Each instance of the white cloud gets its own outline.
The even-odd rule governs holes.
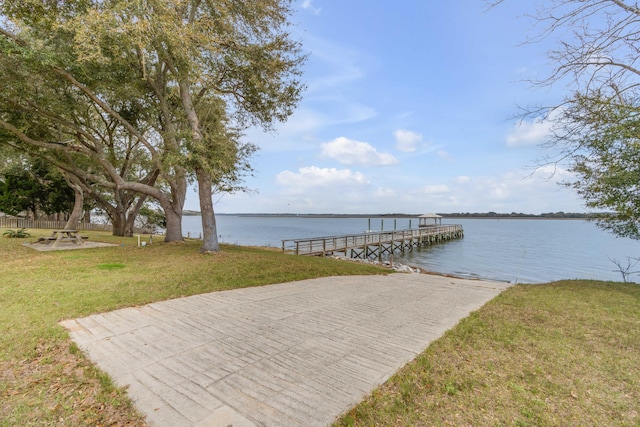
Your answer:
[[[575,178],[575,175],[571,172],[556,164],[549,164],[536,168],[532,175],[533,176],[543,180],[552,180],[556,182],[568,180]]]
[[[330,121],[323,113],[308,107],[302,107],[297,109],[291,117],[283,124],[279,126],[278,133],[279,136],[285,135],[289,136],[302,134],[306,132],[312,132],[326,125]]]
[[[550,134],[555,122],[559,120],[564,112],[563,108],[556,108],[550,112],[548,116],[544,117],[539,117],[530,121],[524,120],[515,124],[513,128],[506,137],[507,147],[513,147],[533,145],[537,145],[545,142],[547,138]]]
[[[558,181],[571,179],[571,174],[562,168],[544,167],[532,173],[520,170],[506,170],[487,175],[458,175],[428,179],[428,184],[422,184],[415,180],[396,180],[391,177],[383,182],[377,177],[370,177],[348,168],[323,168],[316,166],[307,166],[299,169],[285,170],[275,175],[277,188],[260,187],[260,193],[231,195],[226,195],[218,205],[221,212],[260,212],[377,213],[400,212],[410,213],[443,212],[515,212],[536,213],[556,211],[581,212],[584,208],[577,195],[569,189],[558,185]],[[197,197],[193,196],[190,208],[199,209]]]
[[[552,124],[550,121],[543,119],[536,119],[532,121],[522,121],[516,124],[506,137],[507,147],[514,147],[536,145],[543,143],[550,132]]]
[[[362,173],[348,169],[322,168],[315,166],[300,167],[297,172],[286,170],[277,174],[276,181],[280,186],[278,193],[271,198],[270,202],[278,206],[272,211],[282,211],[284,205],[288,211],[301,212],[317,212],[321,213],[342,212],[358,212],[363,203],[367,203],[371,197],[371,186],[369,181]]]
[[[268,133],[258,126],[251,127],[245,131],[246,140],[250,141],[260,146],[261,150],[272,152],[295,151],[316,149],[321,141],[319,134],[329,128],[345,124],[351,124],[368,120],[376,116],[376,111],[364,105],[343,100],[333,98],[331,99],[324,99],[319,104],[317,99],[297,109],[294,113],[285,123],[276,124],[276,133]],[[331,105],[331,109],[323,109],[323,105]]]
[[[380,166],[393,165],[399,162],[392,154],[378,152],[376,148],[367,143],[349,139],[345,137],[339,137],[329,142],[321,144],[322,151],[320,156],[333,159],[343,164],[347,165]]]
[[[342,186],[368,185],[369,183],[365,176],[359,172],[354,172],[349,169],[321,168],[315,166],[301,167],[297,172],[285,170],[276,175],[276,181],[281,185],[291,188],[296,188],[301,190],[312,187],[332,187],[338,191]]]
[[[489,193],[491,197],[494,201],[499,200],[504,200],[508,198],[511,194],[509,187],[506,183],[496,183],[490,189]]]
[[[396,147],[399,151],[406,152],[412,152],[416,151],[417,145],[423,141],[423,135],[408,130],[398,129],[394,133],[396,140]]]
[[[365,52],[361,52],[347,45],[324,38],[318,38],[307,32],[299,34],[309,55],[305,70],[305,82],[308,86],[300,103],[294,112],[285,123],[276,123],[274,127],[277,134],[265,134],[262,128],[258,127],[251,128],[246,132],[248,139],[259,145],[263,150],[273,152],[297,151],[317,148],[320,143],[342,133],[341,131],[329,131],[332,128],[369,121],[378,115],[377,109],[358,95],[351,94],[351,88],[358,86],[357,81],[362,80],[375,59]],[[315,6],[311,1],[299,2],[302,7],[310,9]]]
[[[376,189],[374,193],[374,197],[379,198],[388,198],[393,197],[396,195],[396,191],[390,188],[381,188],[383,187]]]
[[[375,117],[377,113],[374,109],[365,105],[342,98],[336,97],[327,97],[321,99],[317,98],[310,100],[302,107],[296,110],[286,123],[282,125],[280,129],[282,133],[293,135],[305,132],[316,131],[323,128],[343,124],[352,124],[368,120]],[[331,105],[331,108],[322,108]]]
[[[338,99],[337,102],[342,102],[343,106],[341,111],[338,112],[342,117],[335,122],[339,124],[345,124],[361,122],[374,118],[378,115],[377,111],[373,108],[353,101],[342,100]]]
[[[337,43],[329,39],[319,38],[309,34],[304,35],[305,46],[311,51],[309,59],[309,73],[306,74],[308,86],[307,95],[326,95],[326,91],[345,87],[346,84],[352,84],[356,81],[366,76],[366,72],[372,59],[364,52],[353,49],[343,43]]]
[[[429,185],[423,188],[423,192],[426,194],[441,194],[448,193],[450,192],[450,188],[446,185],[439,184],[441,185]]]
[[[559,167],[550,166],[541,168],[531,173],[520,171],[508,171],[490,176],[459,176],[453,179],[451,192],[459,197],[460,204],[455,209],[461,211],[475,211],[514,212],[537,213],[561,210],[578,212],[583,210],[577,196],[568,189],[558,185],[559,181],[571,178],[571,173]]]
[[[439,157],[443,159],[451,162],[455,160],[453,158],[447,151],[443,150],[438,150],[437,153]]]
[[[305,9],[311,10],[314,14],[316,14],[320,13],[321,9],[322,8],[315,8],[312,3],[312,0],[304,0],[301,5],[302,8]]]

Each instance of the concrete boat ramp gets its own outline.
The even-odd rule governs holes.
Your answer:
[[[354,405],[459,321],[510,286],[506,283],[469,280],[434,275],[397,273],[386,276],[352,276],[324,278],[212,293],[154,303],[62,322],[80,348],[120,386],[126,386],[130,396],[151,426],[213,426],[230,427],[277,426],[326,426]]]

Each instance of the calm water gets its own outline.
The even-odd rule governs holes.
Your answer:
[[[396,261],[442,273],[522,283],[538,283],[562,279],[585,278],[621,281],[622,277],[616,266],[607,258],[618,259],[626,265],[627,257],[640,256],[640,242],[629,239],[617,238],[599,229],[592,223],[579,220],[444,219],[442,224],[463,224],[465,238],[407,252],[404,257],[395,254]],[[262,217],[252,217],[221,215],[216,218],[221,242],[241,245],[281,247],[281,240],[345,234],[362,232],[368,230],[394,229],[394,220],[385,218],[382,225],[380,219],[352,218]],[[201,232],[200,217],[184,217],[183,232],[197,238]],[[395,226],[399,229],[409,227],[409,219],[397,219]],[[634,281],[640,281],[640,274],[629,277]],[[417,226],[417,220],[412,220],[413,227]]]

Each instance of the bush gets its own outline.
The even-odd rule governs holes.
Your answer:
[[[8,230],[3,233],[3,236],[10,238],[23,238],[30,237],[30,233],[27,232],[25,228],[21,228],[21,229],[16,231],[12,230]]]

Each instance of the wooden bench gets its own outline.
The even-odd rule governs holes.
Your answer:
[[[49,241],[53,241],[57,239],[57,237],[49,236],[42,236],[38,238],[37,243],[45,243]],[[90,238],[87,236],[77,236],[80,238],[84,240],[88,240]],[[66,237],[64,237],[60,240],[63,241],[69,239]]]

